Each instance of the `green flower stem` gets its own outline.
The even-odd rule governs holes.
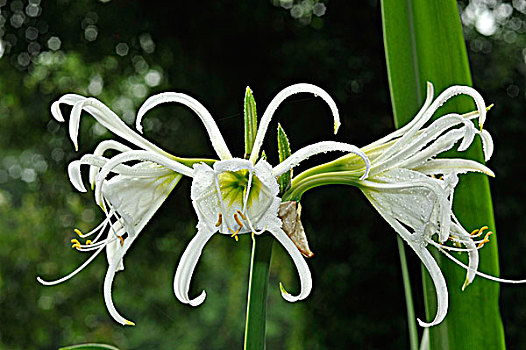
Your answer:
[[[253,241],[251,261],[249,283],[247,306],[245,335],[244,350],[265,350],[265,336],[266,314],[268,290],[268,283],[271,257],[273,241],[273,237],[266,233],[261,235],[253,235]]]
[[[419,346],[418,332],[417,329],[412,292],[408,267],[405,251],[404,240],[397,234],[397,240],[400,260],[403,280],[404,289],[409,332],[410,348],[412,350],[418,350]]]
[[[340,184],[357,186],[359,177],[363,174],[363,171],[347,171],[329,172],[323,173],[320,171],[317,172],[305,177],[298,181],[293,179],[291,187],[283,196],[281,200],[286,201],[295,200],[299,201],[303,193],[310,189],[320,186],[327,185],[333,185]],[[324,166],[316,167],[317,169]]]

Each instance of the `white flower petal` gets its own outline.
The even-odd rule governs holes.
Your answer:
[[[261,119],[252,150],[250,161],[254,164],[259,156],[259,152],[272,117],[280,104],[287,98],[298,93],[311,93],[322,98],[329,106],[334,118],[334,133],[336,134],[340,125],[339,115],[336,104],[329,94],[322,89],[312,84],[301,83],[292,85],[280,91],[272,100],[265,111]]]
[[[172,174],[159,177],[140,177],[121,175],[120,174],[103,183],[101,191],[104,197],[109,203],[111,209],[116,211],[123,220],[126,231],[129,235],[135,235],[140,232],[166,199],[173,189],[183,176],[174,172]]]
[[[479,124],[482,125],[485,119],[486,113],[486,107],[483,98],[477,91],[470,87],[466,86],[451,86],[440,94],[420,118],[416,122],[412,124],[411,128],[407,129],[401,138],[397,140],[394,146],[393,146],[381,156],[382,160],[389,158],[403,148],[415,135],[431,118],[438,108],[440,107],[451,98],[457,95],[464,94],[473,98],[477,107],[479,118]]]
[[[68,166],[68,173],[69,179],[73,186],[80,192],[87,192],[87,190],[84,185],[82,181],[82,179],[80,167],[82,164],[79,160],[71,162]]]
[[[206,297],[206,292],[203,290],[199,296],[193,299],[188,296],[191,279],[198,261],[202,253],[203,248],[212,236],[215,233],[202,225],[199,225],[197,233],[185,249],[177,268],[174,280],[174,291],[176,296],[182,303],[189,304],[193,306],[197,306],[201,304]]]
[[[370,144],[365,148],[372,148],[390,141],[403,135],[409,130],[417,123],[418,123],[420,119],[424,114],[431,104],[433,99],[434,90],[431,82],[427,82],[426,87],[426,93],[427,91],[426,99],[423,105],[417,114],[412,120],[402,127],[396,130],[384,137]]]
[[[434,194],[435,198],[432,205],[438,203],[439,223],[440,227],[439,236],[439,242],[445,242],[449,236],[451,223],[450,210],[450,204],[447,198],[447,194],[435,180],[417,172],[404,169],[394,169],[383,175],[386,180],[392,179],[390,183],[382,183],[365,180],[360,183],[364,192],[370,189],[378,192],[379,198],[388,199],[387,193],[391,192],[394,193],[393,197],[398,197],[403,194],[399,191],[415,191],[419,189],[427,190],[430,194]],[[390,206],[394,209],[400,209],[408,216],[420,211],[416,207],[423,206],[423,203],[406,201],[402,200],[402,202],[409,206],[417,206],[412,209],[405,209],[400,206],[400,201],[393,198],[393,202]],[[423,196],[429,198],[428,194]],[[386,196],[381,194],[386,192]]]
[[[103,156],[106,151],[110,150],[114,150],[120,152],[124,152],[131,151],[131,148],[121,143],[114,140],[104,140],[98,144],[94,151],[93,155],[98,156]],[[100,167],[90,166],[89,173],[89,182],[93,188],[95,181],[96,176],[98,173]]]
[[[58,121],[60,122],[64,122],[65,120],[61,112],[60,108],[60,104],[64,103],[65,104],[72,105],[76,104],[76,103],[86,99],[86,97],[80,95],[72,94],[66,94],[52,104],[51,109],[52,116]]]
[[[87,112],[99,122],[103,126],[112,132],[141,148],[147,150],[167,156],[169,156],[169,154],[141,136],[128,127],[115,113],[100,101],[94,98],[87,98],[76,95],[67,95],[57,101],[58,102],[51,107],[56,119],[61,117],[59,107],[60,103],[68,104],[73,106],[75,110],[72,110],[69,128],[70,136],[75,146],[77,145],[78,129],[82,110]]]
[[[312,287],[312,277],[308,266],[304,258],[296,246],[282,229],[278,226],[266,228],[282,245],[291,257],[295,265],[299,275],[301,287],[299,295],[293,296],[287,292],[280,283],[280,287],[282,296],[286,301],[293,302],[305,299],[310,294]]]
[[[489,161],[494,151],[494,144],[491,136],[489,132],[485,130],[482,130],[481,135],[484,155],[485,157],[485,161]]]
[[[109,265],[106,273],[103,287],[103,291],[105,303],[108,311],[114,320],[123,325],[134,325],[134,323],[121,316],[115,307],[112,298],[112,286],[115,275],[121,266],[124,256],[134,241],[138,236],[130,236],[125,239],[122,247],[113,255],[113,259]]]
[[[142,127],[141,122],[145,113],[159,104],[173,102],[182,104],[188,107],[197,114],[203,123],[208,133],[211,143],[221,160],[233,158],[213,118],[206,108],[199,102],[193,98],[185,94],[172,92],[165,92],[153,96],[147,99],[140,108],[136,120],[136,127],[138,131],[142,133]]]
[[[447,313],[448,305],[448,292],[446,282],[438,265],[432,255],[427,250],[423,241],[413,235],[402,225],[396,220],[392,218],[386,213],[378,210],[379,213],[408,244],[413,249],[420,259],[428,271],[431,277],[435,287],[437,296],[437,312],[433,321],[429,323],[424,322],[417,318],[419,325],[423,327],[430,327],[438,324],[443,321]]]
[[[484,165],[478,162],[472,160],[464,159],[453,159],[450,158],[446,159],[433,159],[428,161],[417,167],[412,169],[427,175],[434,175],[445,174],[449,173],[453,171],[458,174],[463,174],[469,172],[480,172],[492,177],[496,177],[493,171]]]
[[[398,163],[398,160],[388,161],[378,168],[378,169],[373,166],[371,173],[380,172],[380,169],[386,169],[396,166],[402,168],[414,168],[420,165],[442,153],[453,148],[456,142],[463,137],[464,133],[461,129],[455,129],[448,132],[439,138],[429,146],[425,148],[411,157],[403,161]]]
[[[474,125],[470,122],[468,122],[463,129],[465,133],[461,143],[458,148],[458,151],[461,152],[467,150],[472,143],[474,139],[476,132]]]
[[[101,186],[103,182],[113,169],[122,163],[136,160],[153,162],[166,167],[177,173],[191,177],[193,177],[193,170],[190,168],[174,160],[170,159],[158,154],[147,151],[130,151],[118,155],[114,157],[106,163],[97,176],[95,187],[95,199],[98,204],[102,206],[101,195]]]
[[[276,178],[299,164],[302,161],[314,155],[334,151],[341,151],[355,154],[362,158],[365,164],[365,171],[361,179],[367,178],[371,165],[369,159],[364,152],[357,147],[356,146],[344,143],[331,141],[325,141],[323,142],[319,142],[302,148],[294,153],[284,161],[278,165],[273,170],[273,174]]]

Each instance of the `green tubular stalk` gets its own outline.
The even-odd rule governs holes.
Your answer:
[[[244,350],[265,350],[265,330],[266,312],[268,292],[268,284],[273,237],[268,234],[261,234],[263,235],[253,236],[253,241],[249,282],[249,287],[247,305],[245,335]]]
[[[456,0],[382,0],[382,16],[384,39],[391,97],[396,127],[403,126],[418,111],[424,99],[426,81],[433,82],[437,94],[452,85],[471,85],[471,75]],[[449,290],[449,308],[447,318],[439,325],[429,329],[429,349],[505,349],[504,333],[498,305],[499,284],[478,277],[462,293],[461,288],[467,273],[436,251],[435,257],[444,274]],[[461,175],[455,194],[454,212],[468,231],[486,225],[495,233],[492,204],[487,176],[478,174]],[[493,238],[480,252],[480,270],[493,275],[499,275],[497,243]],[[427,319],[431,319],[436,311],[436,294],[428,272],[424,271],[424,291]],[[473,103],[469,98],[457,97],[445,105],[441,110],[442,114],[452,111],[465,112],[473,109]],[[455,156],[483,161],[480,140],[478,139],[467,152],[448,152],[448,156]],[[484,320],[484,325],[476,325],[477,320]]]

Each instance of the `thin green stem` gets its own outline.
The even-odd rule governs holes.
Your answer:
[[[272,236],[265,233],[258,236],[252,235],[253,242],[249,280],[249,285],[247,305],[244,350],[265,350],[265,335],[266,313],[268,290],[268,283],[273,240]]]
[[[406,256],[405,252],[405,248],[403,240],[398,234],[397,236],[397,240],[400,259],[403,281],[405,296],[408,325],[410,345],[410,350],[418,350],[418,333],[416,324],[415,319],[414,305],[413,300],[410,280]]]

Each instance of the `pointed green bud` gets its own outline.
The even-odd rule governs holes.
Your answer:
[[[244,117],[245,133],[244,137],[245,145],[245,159],[249,158],[252,151],[253,145],[256,137],[257,129],[257,117],[256,104],[251,90],[247,85],[246,92],[244,102]]]
[[[286,135],[281,125],[278,122],[278,128],[277,135],[278,143],[279,159],[280,163],[290,156],[291,154],[290,144]],[[280,193],[284,193],[290,185],[292,174],[292,169],[278,177],[278,182],[280,186]]]

